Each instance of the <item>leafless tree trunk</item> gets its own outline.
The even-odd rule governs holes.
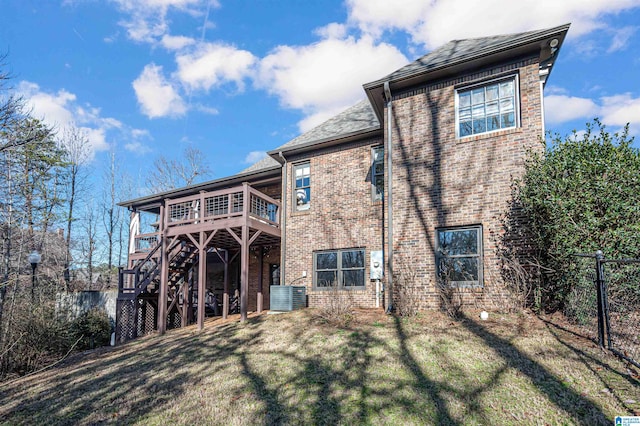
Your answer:
[[[109,163],[104,180],[107,187],[103,199],[103,223],[107,239],[107,268],[106,285],[110,286],[113,266],[113,258],[116,233],[120,219],[120,213],[116,205],[118,194],[118,179],[119,171],[117,165],[115,152],[111,151],[109,159]]]
[[[86,174],[84,171],[84,166],[89,158],[89,141],[86,133],[75,127],[70,127],[64,132],[62,143],[65,145],[67,153],[68,173],[67,200],[66,198],[67,209],[65,221],[66,221],[66,230],[65,243],[66,249],[64,267],[64,274],[65,290],[69,289],[70,275],[72,232],[72,225],[75,219],[74,215],[77,199],[82,194],[86,179]]]
[[[84,216],[84,234],[81,245],[83,254],[85,259],[88,280],[90,284],[93,283],[93,267],[95,259],[96,249],[97,225],[97,216],[94,204],[91,202],[87,204]]]

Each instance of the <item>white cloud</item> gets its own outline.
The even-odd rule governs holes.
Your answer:
[[[316,29],[314,31],[315,34],[322,38],[342,38],[346,37],[347,33],[347,26],[343,24],[335,23],[332,23]]]
[[[202,43],[195,51],[177,55],[176,60],[178,67],[176,75],[182,82],[192,89],[208,90],[212,87],[231,82],[235,83],[240,91],[244,88],[244,79],[249,76],[252,68],[257,59],[254,55],[245,50],[238,49],[230,45],[219,43]]]
[[[88,137],[90,148],[90,159],[94,158],[96,152],[105,151],[110,148],[107,138],[107,132],[114,129],[119,129],[123,126],[121,122],[111,117],[102,117],[100,109],[87,104],[83,105],[78,104],[76,95],[63,89],[53,93],[44,91],[36,83],[21,81],[18,85],[17,90],[18,94],[26,99],[32,111],[32,115],[58,131],[61,135],[65,129],[74,126],[84,133]]]
[[[200,104],[195,104],[197,105],[193,105],[193,109],[202,113],[210,115],[218,115],[219,113],[218,109],[204,105]]]
[[[346,3],[349,14],[349,22],[353,25],[359,26],[362,31],[375,37],[379,37],[381,33],[387,30],[399,29],[411,31],[414,28],[425,18],[430,7],[429,2],[414,0],[397,0],[393,1],[383,0],[347,0]]]
[[[150,118],[165,117],[175,117],[184,115],[187,109],[183,100],[172,84],[165,79],[162,73],[162,67],[152,63],[145,66],[141,74],[132,84],[143,113]]]
[[[614,30],[614,35],[610,45],[607,51],[609,53],[625,49],[627,46],[630,38],[634,35],[638,28],[639,27],[627,26],[622,28]]]
[[[139,42],[146,42],[151,43],[156,41],[168,32],[169,26],[167,16],[168,12],[173,10],[190,14],[195,15],[199,14],[197,7],[202,6],[200,0],[111,0],[116,4],[120,11],[126,15],[126,18],[120,21],[120,25],[126,29],[128,37],[132,40]],[[219,4],[216,2],[210,2],[214,7]]]
[[[192,38],[184,36],[173,36],[166,34],[162,36],[161,42],[162,46],[169,50],[179,50],[191,45],[195,44],[196,41]]]
[[[153,139],[151,135],[148,130],[142,129],[132,128],[129,132],[130,137],[129,138],[130,142],[124,144],[124,148],[128,151],[133,153],[137,155],[144,155],[153,151],[151,147],[150,147],[142,141]]]
[[[436,0],[429,2],[418,0],[398,0],[391,2],[384,0],[347,0],[349,21],[366,33],[377,37],[385,31],[400,30],[408,32],[416,44],[423,44],[429,48],[435,48],[450,40],[525,31],[572,22],[571,38],[583,35],[597,29],[605,29],[606,25],[602,18],[638,6],[637,0],[595,0],[586,2],[582,0],[521,0],[516,2],[509,0],[486,0],[482,2],[470,2],[466,0]]]
[[[636,134],[640,129],[640,98],[633,98],[630,93],[627,93],[618,95],[605,97],[602,98],[601,118],[604,124],[623,126],[627,123],[632,123],[632,129]]]
[[[596,101],[588,98],[575,97],[564,95],[555,95],[545,96],[545,119],[548,124],[557,124],[579,119],[590,120],[598,116],[605,125],[621,127],[630,122],[632,133],[636,134],[640,133],[640,97],[634,97],[629,93],[625,93],[612,96],[605,96]]]
[[[275,49],[261,61],[256,85],[261,88],[278,97],[282,106],[302,110],[308,117],[299,124],[300,130],[305,130],[329,116],[351,105],[363,97],[362,84],[376,79],[406,64],[407,60],[401,52],[392,45],[384,43],[376,44],[370,36],[357,39],[349,37],[345,39],[328,38],[313,44],[304,46],[280,46]]]
[[[133,153],[137,155],[143,155],[152,152],[152,149],[148,146],[138,141],[132,141],[134,142],[126,143],[125,146],[124,146],[126,150]]]
[[[244,160],[245,163],[251,163],[251,164],[255,163],[259,161],[267,156],[267,153],[264,151],[252,151],[247,154],[247,155]]]
[[[590,119],[596,117],[598,113],[598,106],[593,100],[586,98],[575,97],[564,95],[550,95],[544,97],[545,121],[549,124],[556,124],[565,122],[580,118],[585,118]]]
[[[151,135],[147,129],[139,129],[133,128],[135,129],[131,129],[131,135],[133,138],[140,139],[144,138],[145,139],[152,139]]]

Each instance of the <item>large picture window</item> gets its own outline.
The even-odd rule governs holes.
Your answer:
[[[454,286],[482,286],[483,282],[482,277],[482,226],[465,227],[440,229],[437,230],[437,245],[436,256],[438,279],[443,283]]]
[[[310,163],[302,163],[294,166],[294,195],[295,207],[297,211],[309,210],[310,206],[311,197],[310,184]]]
[[[372,156],[373,158],[371,171],[372,197],[374,201],[378,201],[383,199],[384,191],[384,146],[379,146],[372,149]]]
[[[319,289],[339,288],[340,289],[361,289],[365,287],[365,254],[364,249],[344,249],[318,252],[314,253],[314,288]]]
[[[458,90],[456,94],[456,114],[458,127],[457,129],[458,137],[462,137],[516,127],[518,118],[518,89],[517,78],[514,76],[509,78],[491,82],[486,84]]]

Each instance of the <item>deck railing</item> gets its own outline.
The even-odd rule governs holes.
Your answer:
[[[241,186],[218,191],[206,192],[186,197],[166,200],[164,220],[164,228],[170,227],[192,225],[202,223],[212,223],[222,220],[243,217],[256,219],[275,228],[279,227],[280,217],[280,203],[272,198],[246,184]],[[135,253],[147,253],[151,251],[158,245],[161,236],[159,232],[139,234],[134,237]]]
[[[169,227],[197,224],[203,222],[209,222],[243,216],[251,216],[275,227],[279,227],[279,219],[280,203],[272,198],[251,187],[247,183],[241,186],[218,191],[206,192],[191,196],[167,200],[165,212],[165,224]]]
[[[160,235],[157,231],[156,233],[151,233],[139,234],[134,237],[135,243],[135,253],[143,253],[148,252],[154,249],[158,244],[160,240]]]

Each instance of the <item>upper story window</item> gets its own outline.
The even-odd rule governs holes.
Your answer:
[[[308,210],[310,207],[310,162],[299,164],[294,166],[294,183],[295,209],[298,211]]]
[[[458,90],[456,94],[456,113],[458,125],[457,129],[458,137],[462,137],[504,129],[517,127],[518,115],[518,85],[516,75],[508,78],[469,88]]]
[[[454,286],[482,286],[482,226],[475,226],[439,229],[437,231],[437,244],[436,257],[438,278],[443,284]]]
[[[382,200],[384,195],[384,146],[373,147],[372,154],[372,167],[371,172],[372,194],[373,200],[376,201]]]

